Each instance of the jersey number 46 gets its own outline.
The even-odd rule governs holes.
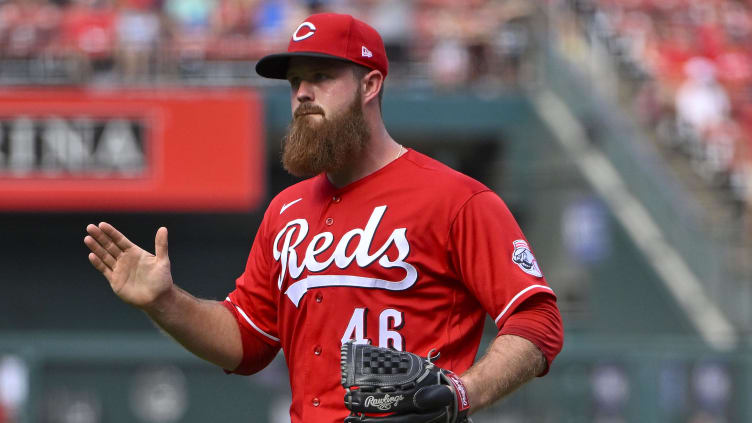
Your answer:
[[[403,313],[397,310],[391,309],[385,309],[379,314],[378,343],[378,347],[391,348],[401,351],[405,348],[403,336],[398,332],[404,325]],[[367,337],[367,320],[368,308],[356,308],[349,322],[341,341],[343,344],[350,340],[354,340],[356,344],[373,344],[371,339]]]

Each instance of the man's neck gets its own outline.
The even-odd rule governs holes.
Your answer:
[[[392,139],[383,126],[379,130],[373,131],[371,139],[366,143],[366,147],[358,159],[353,161],[351,165],[335,173],[327,172],[327,176],[329,180],[335,187],[340,188],[363,178],[373,173],[395,160],[402,152],[402,146]]]

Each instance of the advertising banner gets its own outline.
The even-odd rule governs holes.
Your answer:
[[[248,89],[158,89],[154,90],[96,89],[19,89],[0,91],[0,211],[74,211],[97,210],[134,211],[246,211],[258,206],[266,188],[265,173],[263,111],[260,95]]]

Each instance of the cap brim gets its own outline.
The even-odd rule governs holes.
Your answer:
[[[350,60],[340,57],[322,53],[310,52],[290,52],[288,53],[281,53],[268,55],[260,59],[256,64],[255,69],[258,74],[263,77],[275,79],[287,79],[287,72],[290,59],[294,57],[311,57],[333,59],[341,61],[350,62]]]

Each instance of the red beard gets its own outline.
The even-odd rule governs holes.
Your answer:
[[[343,169],[348,165],[358,160],[370,137],[361,105],[361,94],[356,90],[355,99],[343,114],[328,119],[320,107],[309,103],[303,103],[296,109],[294,117],[282,142],[282,165],[291,174],[298,177],[310,177],[323,172],[335,173]],[[319,118],[306,116],[315,113],[321,114]]]

